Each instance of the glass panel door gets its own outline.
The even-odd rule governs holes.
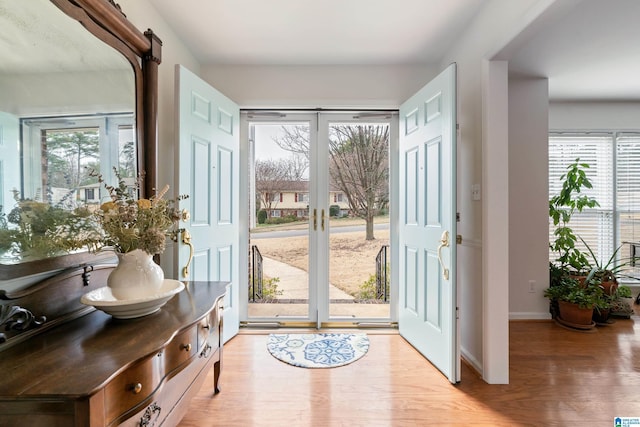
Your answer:
[[[329,230],[328,243],[329,263],[328,288],[328,322],[378,322],[390,319],[390,280],[389,179],[390,114],[364,114],[327,114],[325,120],[320,120],[321,129],[326,127],[325,141],[327,151],[325,168],[327,183],[324,194],[328,204]]]
[[[310,291],[309,268],[310,199],[312,190],[310,186],[310,155],[309,150],[310,122],[297,116],[296,120],[279,118],[250,123],[249,140],[251,186],[250,193],[249,292],[248,316],[250,320],[277,320],[281,322],[304,321],[314,321],[316,311],[309,308],[314,299]]]
[[[249,118],[249,247],[249,273],[247,322],[256,324],[276,322],[281,325],[330,326],[391,323],[395,312],[391,307],[392,297],[390,235],[390,148],[393,120],[398,120],[389,113],[287,113],[265,112]]]

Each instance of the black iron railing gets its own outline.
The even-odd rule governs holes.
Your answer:
[[[380,249],[376,257],[376,298],[380,300],[388,301],[389,295],[389,268],[388,255],[389,245],[383,245]]]
[[[255,302],[261,300],[263,296],[263,258],[257,246],[252,244],[251,249],[251,275],[250,286],[251,288],[249,293],[251,302]]]

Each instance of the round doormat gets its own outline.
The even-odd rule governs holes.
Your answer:
[[[267,342],[267,347],[271,355],[284,362],[295,366],[307,368],[331,368],[345,365],[354,362],[366,354],[369,348],[369,340],[366,334],[338,333],[320,333],[316,334],[269,334]]]

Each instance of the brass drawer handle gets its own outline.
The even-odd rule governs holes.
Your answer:
[[[134,383],[136,384],[131,384],[129,390],[132,391],[133,394],[139,394],[142,390],[142,384],[140,383]]]
[[[191,350],[192,346],[190,343],[188,344],[182,344],[180,347],[180,349],[184,349],[187,353],[188,352]]]

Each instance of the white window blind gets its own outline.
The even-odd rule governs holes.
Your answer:
[[[620,133],[616,139],[616,192],[619,241],[623,244],[620,255],[624,258],[631,256],[631,243],[640,243],[640,133]],[[634,275],[640,277],[640,266],[636,264]]]
[[[581,163],[586,163],[590,167],[585,171],[594,188],[589,189],[583,188],[583,193],[596,199],[601,206],[594,208],[585,208],[583,212],[574,214],[569,225],[575,234],[586,241],[599,259],[608,260],[613,251],[614,243],[614,186],[613,177],[614,167],[613,144],[613,134],[579,134],[555,133],[549,135],[549,198],[559,194],[563,181],[561,177],[567,172],[567,166],[574,162],[579,158]],[[555,227],[550,218],[549,227],[549,241],[555,240],[553,234]],[[550,260],[555,260],[559,254],[550,253]],[[580,249],[586,251],[585,247],[578,241]]]
[[[600,204],[599,208],[587,209],[573,217],[570,226],[576,234],[582,237],[594,251],[600,260],[607,261],[618,246],[623,247],[618,254],[618,258],[628,258],[631,254],[632,243],[637,243],[636,248],[640,248],[640,132],[612,132],[610,133],[550,133],[549,138],[549,198],[558,194],[562,186],[560,178],[566,171],[566,167],[577,159],[590,165],[587,174],[593,185],[593,189],[585,190],[585,194],[594,197]],[[627,272],[636,277],[640,277],[640,264],[629,268]],[[553,241],[554,226],[550,220],[549,237]],[[556,260],[557,254],[550,253],[550,260]],[[579,249],[585,249],[581,244]]]

